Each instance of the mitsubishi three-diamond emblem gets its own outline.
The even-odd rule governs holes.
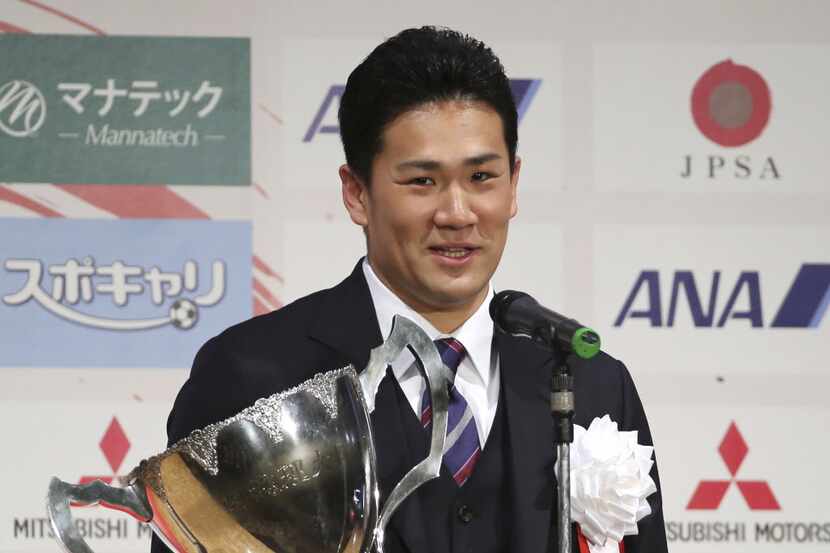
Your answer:
[[[751,510],[780,510],[779,504],[767,482],[759,480],[737,480],[736,476],[741,465],[747,456],[749,449],[736,424],[732,422],[720,444],[718,450],[732,478],[728,480],[704,480],[699,483],[687,506],[687,510],[714,510],[718,509],[733,481]]]

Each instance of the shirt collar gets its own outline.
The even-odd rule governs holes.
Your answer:
[[[426,319],[406,304],[387,287],[374,272],[365,257],[362,266],[376,313],[381,334],[385,340],[391,330],[393,316],[399,314],[410,319],[423,329],[431,340],[452,336],[463,344],[475,371],[486,386],[489,382],[493,335],[494,329],[492,320],[489,315],[489,301],[485,301],[452,335],[441,333]],[[488,284],[488,299],[493,296],[492,284]]]

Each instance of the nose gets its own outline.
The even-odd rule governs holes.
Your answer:
[[[439,194],[439,203],[435,213],[435,224],[440,227],[447,227],[460,229],[477,223],[478,218],[473,207],[473,199],[470,193],[457,183],[451,183]]]

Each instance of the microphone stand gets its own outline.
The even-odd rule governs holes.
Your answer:
[[[550,339],[549,344],[553,351],[557,365],[553,372],[550,404],[554,427],[554,442],[557,456],[556,465],[556,470],[558,474],[557,497],[557,517],[555,522],[558,527],[556,553],[572,553],[572,547],[570,485],[570,446],[573,441],[573,422],[575,402],[573,390],[574,379],[567,361],[567,354],[557,344],[556,340]],[[555,333],[555,329],[551,328],[551,336]]]
[[[498,329],[511,335],[524,337],[532,340],[552,351],[558,365],[553,372],[550,404],[554,427],[554,442],[557,456],[556,469],[559,475],[557,489],[557,518],[551,520],[551,536],[558,525],[556,553],[572,553],[571,509],[570,492],[570,446],[573,441],[573,420],[575,411],[574,380],[566,355],[572,353],[582,359],[591,359],[600,352],[601,342],[599,335],[591,329],[540,306],[533,298],[521,292],[506,290],[496,294],[490,304],[490,314]]]

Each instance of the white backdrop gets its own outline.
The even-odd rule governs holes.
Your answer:
[[[331,86],[345,83],[348,73],[378,42],[406,27],[440,23],[468,32],[487,42],[501,58],[511,78],[542,80],[519,127],[519,154],[524,158],[518,210],[496,286],[526,290],[545,304],[593,326],[603,335],[605,350],[627,362],[648,412],[657,447],[671,550],[683,553],[767,551],[822,552],[830,548],[830,488],[826,473],[830,419],[827,308],[830,262],[830,194],[827,190],[830,4],[824,1],[566,2],[517,0],[510,3],[420,1],[416,3],[249,1],[108,2],[101,0],[0,1],[0,30],[7,32],[251,38],[252,187],[170,186],[166,190],[214,221],[253,221],[254,297],[259,313],[340,281],[363,252],[363,234],[348,221],[340,202],[337,168],[344,158],[336,133],[317,133],[303,141]],[[44,524],[43,498],[50,475],[76,482],[86,476],[120,475],[164,446],[166,414],[189,368],[88,368],[67,360],[66,367],[0,366],[0,496],[0,553],[58,551]],[[758,137],[741,147],[724,147],[708,139],[694,124],[690,101],[695,84],[708,69],[726,60],[749,67],[764,79],[773,100],[768,123]],[[69,219],[125,219],[118,209],[87,200],[53,183],[30,184],[0,183],[0,219],[36,218],[50,212]],[[96,552],[147,551],[147,539],[132,522],[91,507],[77,514],[89,520]],[[782,328],[772,325],[787,297],[812,313],[812,326]],[[710,323],[692,318],[688,290],[678,282],[690,274]],[[817,265],[819,276],[809,287],[796,279],[805,264]],[[719,482],[726,495],[695,493],[702,481]],[[337,125],[335,101],[323,115],[322,125]],[[740,493],[742,481],[756,483],[746,498]],[[683,178],[687,161],[693,174]]]

